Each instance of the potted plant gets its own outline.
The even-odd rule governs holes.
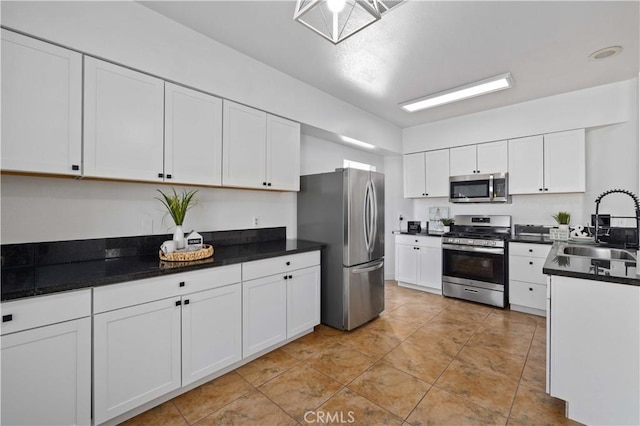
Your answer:
[[[440,220],[441,222],[444,226],[444,232],[450,232],[450,228],[452,224],[453,226],[454,220],[451,218],[441,218]]]
[[[569,230],[569,225],[571,216],[570,213],[561,211],[556,214],[552,216],[558,224],[558,228],[561,230]]]
[[[184,249],[184,233],[182,227],[187,211],[197,203],[197,199],[195,197],[197,190],[188,191],[184,189],[180,195],[172,187],[172,192],[167,194],[158,189],[157,191],[162,195],[162,198],[155,197],[162,203],[173,220],[176,227],[174,231],[173,238],[177,249]]]

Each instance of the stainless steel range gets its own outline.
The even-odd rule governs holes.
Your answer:
[[[482,216],[468,215],[455,215],[454,226],[451,232],[445,234],[442,241],[443,255],[443,292],[445,296],[468,300],[500,307],[506,307],[508,299],[508,273],[507,240],[511,231],[511,216],[501,215]]]

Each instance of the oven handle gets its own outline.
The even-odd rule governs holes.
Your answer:
[[[442,245],[443,250],[450,250],[459,251],[474,252],[496,254],[504,254],[504,248],[480,247],[474,246],[470,246],[447,244]]]

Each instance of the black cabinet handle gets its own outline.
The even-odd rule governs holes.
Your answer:
[[[533,291],[533,288],[529,288],[529,291]]]
[[[289,261],[287,261],[286,264],[288,266],[290,266],[291,262]]]
[[[544,191],[548,191],[548,188],[544,188]]]
[[[13,320],[13,318],[12,314],[2,315],[2,322],[8,322]]]
[[[287,275],[285,275],[284,278],[286,281],[288,279]]]
[[[163,173],[158,173],[158,178],[163,178],[164,177]]]
[[[477,173],[480,173],[480,170],[477,170]]]
[[[179,300],[175,302],[175,306],[179,306],[183,303]]]
[[[288,278],[291,279],[293,278],[292,275],[289,275]]]
[[[543,191],[543,189],[541,188],[539,188],[539,191]]]
[[[188,305],[190,302],[190,300],[188,299],[184,301],[184,305]]]
[[[533,265],[533,262],[531,261],[528,263],[531,265]]]
[[[529,249],[529,252],[532,253],[533,251],[533,249]]]
[[[179,287],[184,287],[185,286],[185,282],[183,281],[179,283]]]
[[[72,170],[77,171],[79,170],[79,165],[72,165]]]
[[[263,182],[263,186],[266,186],[268,184],[265,182]]]
[[[172,175],[171,174],[167,174],[166,177],[167,179],[171,179],[172,177]]]
[[[266,184],[268,185],[266,186],[271,186],[271,182],[270,182]]]
[[[425,192],[425,196],[428,196],[430,194],[426,193]]]

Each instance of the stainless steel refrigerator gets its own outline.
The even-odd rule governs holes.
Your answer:
[[[326,248],[322,251],[321,282],[321,323],[343,330],[351,330],[378,316],[384,309],[384,177],[382,173],[346,168],[334,172],[302,176],[297,201],[298,238],[326,243]]]

